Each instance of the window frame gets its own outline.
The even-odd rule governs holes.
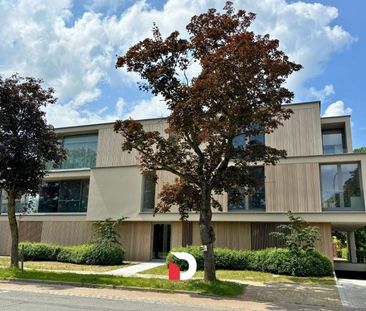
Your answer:
[[[347,148],[346,133],[345,128],[336,128],[334,129],[323,129],[321,130],[322,146],[322,151],[323,155],[343,154],[344,154],[348,152]],[[342,136],[342,153],[325,153],[324,150],[324,134],[331,134],[331,133],[335,134],[336,133],[340,133]]]
[[[89,133],[73,134],[67,135],[69,134],[65,134],[59,137],[59,141],[60,141],[63,147],[65,147],[65,138],[79,137],[92,136],[96,137],[96,141],[95,162],[93,166],[86,167],[86,166],[74,168],[64,168],[62,167],[65,162],[67,162],[68,154],[65,160],[56,167],[53,167],[53,165],[49,164],[51,168],[46,170],[51,172],[74,171],[85,170],[89,170],[96,167],[98,152],[99,133],[97,132],[91,132]]]
[[[145,184],[146,178],[149,178],[146,175],[142,174],[141,191],[141,203],[140,212],[145,213],[153,213],[154,211],[155,206],[156,202],[156,183],[154,183],[154,195],[153,208],[145,208]],[[156,172],[152,172],[152,174],[156,175]]]
[[[363,191],[362,169],[361,162],[359,161],[349,161],[345,162],[329,162],[319,163],[319,167],[320,189],[320,193],[322,212],[360,212],[365,211],[364,190]],[[357,164],[358,168],[360,188],[360,196],[362,204],[361,208],[345,207],[344,204],[344,198],[342,204],[343,206],[339,207],[331,208],[326,208],[324,207],[323,196],[323,188],[322,175],[321,168],[322,166],[331,165],[336,165],[337,167],[337,174],[339,174],[339,167],[344,164],[344,165],[349,164]]]
[[[245,203],[245,209],[238,209],[240,208],[233,209],[229,207],[230,205],[230,201],[229,192],[227,192],[227,211],[231,213],[264,213],[266,212],[266,208],[265,181],[265,177],[266,179],[265,172],[265,166],[263,165],[254,165],[256,166],[251,166],[251,168],[262,168],[263,170],[263,184],[264,192],[263,190],[264,198],[264,208],[249,208],[249,204],[251,196],[255,195],[255,193],[251,195],[246,195],[244,199]]]

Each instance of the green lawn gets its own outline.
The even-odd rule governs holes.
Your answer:
[[[222,279],[248,281],[253,281],[267,283],[271,282],[284,283],[304,284],[325,285],[335,285],[334,278],[330,276],[328,277],[298,277],[282,275],[274,275],[270,273],[253,271],[241,270],[217,270],[217,278]],[[141,272],[144,274],[167,275],[167,268],[165,265]],[[194,277],[203,277],[203,271],[197,271]]]
[[[31,269],[54,270],[80,271],[99,272],[105,272],[120,269],[129,266],[129,264],[117,265],[112,266],[94,265],[87,265],[67,263],[60,262],[44,261],[28,261],[24,263],[24,268]],[[10,265],[10,257],[0,257],[0,266],[7,267]]]
[[[178,281],[171,281],[164,279],[129,277],[122,277],[103,275],[85,275],[73,273],[62,273],[46,271],[28,270],[23,271],[6,268],[0,268],[0,280],[19,279],[38,280],[62,282],[70,282],[86,284],[109,285],[125,287],[134,287],[150,289],[163,289],[171,291],[187,291],[195,293],[222,296],[237,296],[242,294],[244,290],[244,286],[235,283],[218,281],[210,283],[202,280]]]

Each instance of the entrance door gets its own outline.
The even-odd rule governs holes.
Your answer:
[[[165,259],[170,250],[171,244],[171,225],[169,224],[154,224],[153,227],[153,241],[152,258],[155,259]]]

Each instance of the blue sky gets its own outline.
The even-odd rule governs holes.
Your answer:
[[[184,27],[192,15],[201,13],[212,7],[219,9],[223,7],[225,0],[170,0],[166,1],[98,0],[55,0],[51,1],[35,0],[4,1],[0,3],[0,74],[4,76],[17,72],[42,78],[48,86],[54,87],[59,100],[57,104],[47,108],[47,119],[56,126],[63,126],[111,121],[124,117],[144,118],[165,116],[167,112],[163,100],[139,91],[136,85],[138,79],[135,75],[114,68],[116,54],[122,54],[133,44],[151,34],[152,23],[157,22],[164,36],[177,29],[185,36]],[[287,85],[296,94],[296,101],[322,100],[322,115],[328,116],[352,114],[354,147],[366,146],[366,110],[364,106],[366,99],[365,90],[366,21],[364,17],[366,2],[353,0],[302,1],[278,0],[239,0],[234,2],[236,7],[257,13],[257,18],[251,28],[258,33],[269,33],[280,40],[280,46],[292,59],[304,65],[304,69],[290,78]],[[192,76],[200,68],[192,68]]]

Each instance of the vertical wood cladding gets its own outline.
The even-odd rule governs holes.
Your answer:
[[[242,222],[213,222],[213,226],[216,236],[215,247],[237,249],[251,249],[251,240],[250,236],[251,232],[250,227],[250,223]],[[193,245],[201,245],[200,235],[198,222],[194,222],[193,227]]]
[[[190,221],[183,221],[182,224],[182,246],[187,246],[192,245],[193,239],[193,223]]]
[[[19,227],[19,237],[20,241],[36,242],[40,242],[41,241],[42,231],[42,222],[38,221],[30,222],[19,221],[18,223]]]
[[[279,224],[273,223],[252,223],[251,226],[251,246],[253,250],[257,250],[262,249],[276,247],[283,247],[285,244],[274,237],[269,233],[276,231],[278,231],[276,229]]]
[[[267,166],[265,169],[265,184],[266,206],[266,212],[269,213],[274,212],[274,213],[291,211],[298,212],[321,212],[320,176],[318,163],[298,163],[294,164],[279,164],[275,166]]]
[[[181,221],[179,222],[175,222],[171,223],[171,248],[176,247],[178,247],[182,246],[182,242],[183,234],[182,235],[183,225]]]
[[[90,242],[92,238],[93,234],[92,222],[78,221],[44,221],[42,228],[41,242],[72,246],[73,245],[78,245]]]
[[[276,239],[269,234],[275,231],[279,223],[251,223],[251,246],[253,250],[263,249],[267,248],[276,247],[284,247],[285,243]],[[332,260],[332,244],[331,223],[311,223],[310,226],[317,226],[319,229],[319,241],[317,241],[315,246],[317,250],[318,250],[327,256]]]
[[[10,253],[11,245],[11,241],[10,230],[9,225],[7,221],[1,221],[0,224],[0,255],[9,255]]]
[[[138,153],[134,150],[130,153],[122,151],[121,147],[123,142],[123,139],[121,135],[114,132],[112,125],[110,128],[103,128],[99,130],[98,135],[98,143],[97,156],[96,167],[126,166],[131,165],[135,165],[139,164],[138,157]],[[166,135],[164,131],[167,126],[166,120],[147,120],[142,122],[143,126],[146,131],[158,131],[164,135]]]
[[[291,105],[290,108],[294,111],[289,120],[284,121],[284,126],[280,126],[271,134],[265,136],[266,145],[279,149],[283,149],[287,151],[287,156],[295,156],[318,155],[322,155],[321,127],[319,105],[317,104],[309,104],[307,105]]]
[[[126,252],[125,257],[128,260],[140,260],[147,261],[151,259],[151,247],[152,231],[151,222],[126,222],[121,225],[119,230],[121,243]]]

